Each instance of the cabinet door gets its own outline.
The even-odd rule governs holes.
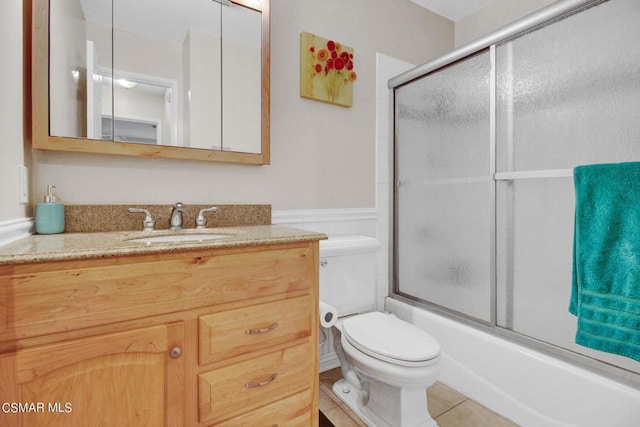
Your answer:
[[[63,342],[21,350],[11,354],[0,357],[0,401],[3,406],[0,411],[0,426],[96,426],[105,427],[178,426],[183,424],[184,356],[180,355],[184,333],[184,324],[181,322],[136,330]]]

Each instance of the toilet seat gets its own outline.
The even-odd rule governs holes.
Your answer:
[[[440,355],[440,347],[437,341],[429,334],[423,330],[391,315],[379,312],[371,312],[344,319],[342,323],[342,333],[345,339],[355,348],[373,358],[397,365],[404,366],[427,366],[432,364],[434,359]]]

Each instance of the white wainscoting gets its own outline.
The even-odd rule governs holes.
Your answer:
[[[330,209],[308,210],[294,210],[272,211],[272,223],[294,227],[324,233],[329,236],[344,235],[363,235],[372,237],[376,237],[377,211],[375,208],[358,208],[354,209]]]

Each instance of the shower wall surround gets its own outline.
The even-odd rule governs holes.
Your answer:
[[[640,386],[640,364],[629,359],[580,347],[574,343],[576,320],[567,310],[571,287],[574,200],[572,167],[583,164],[640,160],[640,124],[637,119],[640,108],[640,3],[636,0],[582,1],[567,0],[551,6],[454,53],[413,70],[391,81],[395,97],[395,204],[394,294],[484,325],[495,332],[525,342]]]

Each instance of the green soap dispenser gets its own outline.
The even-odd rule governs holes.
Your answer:
[[[62,203],[58,203],[53,193],[54,185],[48,185],[44,203],[37,203],[35,211],[35,220],[36,232],[39,234],[55,234],[62,233],[65,227],[64,206]]]

